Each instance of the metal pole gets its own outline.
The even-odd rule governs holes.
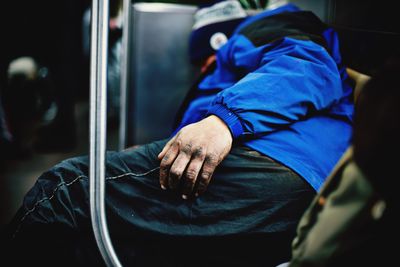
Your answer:
[[[121,56],[120,75],[120,117],[119,124],[120,122],[119,135],[119,150],[122,150],[126,148],[127,114],[127,103],[129,95],[128,94],[128,78],[129,66],[128,68],[129,60],[129,38],[130,30],[129,26],[130,22],[131,6],[131,0],[123,0],[123,28]]]
[[[109,0],[93,0],[91,12],[91,48],[90,77],[90,165],[89,173],[90,179],[90,210],[93,229],[96,241],[102,256],[107,266],[122,266],[119,261],[111,242],[108,231],[105,210],[105,168],[106,146],[106,121],[107,65],[108,35],[109,7]]]

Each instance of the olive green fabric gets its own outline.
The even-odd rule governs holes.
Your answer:
[[[352,148],[349,148],[326,181],[320,191],[304,214],[297,228],[297,235],[292,244],[292,259],[288,267],[323,266],[367,266],[356,264],[366,260],[379,261],[378,257],[369,257],[368,250],[375,251],[373,247],[380,221],[385,210],[386,204],[374,191],[372,186],[352,159]],[[383,244],[374,244],[379,247]]]

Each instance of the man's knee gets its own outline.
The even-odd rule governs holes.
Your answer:
[[[22,206],[15,217],[14,226],[16,234],[24,228],[28,228],[32,225],[45,225],[51,223],[60,224],[70,228],[74,228],[88,219],[88,187],[87,166],[85,158],[80,157],[78,158],[73,158],[63,161],[41,175],[33,186],[25,196]]]

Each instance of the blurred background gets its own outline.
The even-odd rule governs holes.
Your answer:
[[[0,2],[2,43],[0,51],[0,227],[8,222],[21,204],[23,197],[41,173],[62,160],[70,157],[87,154],[89,146],[89,102],[90,10],[92,2],[88,0],[66,0],[10,1]],[[109,150],[117,150],[120,145],[119,118],[120,114],[120,67],[122,24],[122,0],[110,0],[110,21],[109,36],[107,125],[108,129],[107,146]],[[193,9],[195,5],[208,1],[146,1],[186,5]],[[145,140],[154,139],[159,132]],[[153,109],[152,113],[156,118],[158,113]],[[187,30],[192,26],[187,20]],[[182,41],[186,48],[186,41]]]
[[[6,1],[0,3],[1,14],[0,84],[0,226],[7,223],[20,205],[23,197],[40,174],[63,159],[88,153],[89,106],[90,0],[66,0]],[[188,89],[198,73],[198,68],[190,65],[187,54],[187,42],[195,6],[210,1],[132,1],[130,22],[126,65],[121,64],[122,38],[123,29],[122,18],[122,0],[110,0],[110,19],[108,85],[108,136],[107,143],[108,149],[115,150],[153,140],[167,137],[173,126],[174,116]],[[371,76],[377,68],[400,47],[400,34],[397,11],[392,1],[372,1],[297,0],[292,2],[305,9],[314,11],[321,19],[335,28],[339,34],[344,62],[347,66]],[[127,92],[120,92],[121,65],[126,73]],[[159,8],[142,5],[153,2],[179,5]],[[264,6],[267,1],[245,1],[256,7],[257,2]]]

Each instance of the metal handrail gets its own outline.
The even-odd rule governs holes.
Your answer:
[[[123,0],[123,28],[121,56],[120,75],[120,117],[119,121],[120,125],[119,132],[119,150],[125,149],[127,144],[126,138],[127,124],[127,116],[128,86],[129,58],[130,56],[128,47],[129,45],[129,34],[130,28],[129,28],[131,16],[131,0]]]
[[[91,48],[90,71],[90,151],[89,155],[90,165],[89,173],[90,179],[90,210],[92,226],[97,244],[101,254],[107,266],[122,266],[113,248],[108,231],[105,210],[105,169],[106,147],[106,128],[107,118],[106,113],[107,73],[108,40],[109,6],[109,0],[93,0],[91,12]]]

